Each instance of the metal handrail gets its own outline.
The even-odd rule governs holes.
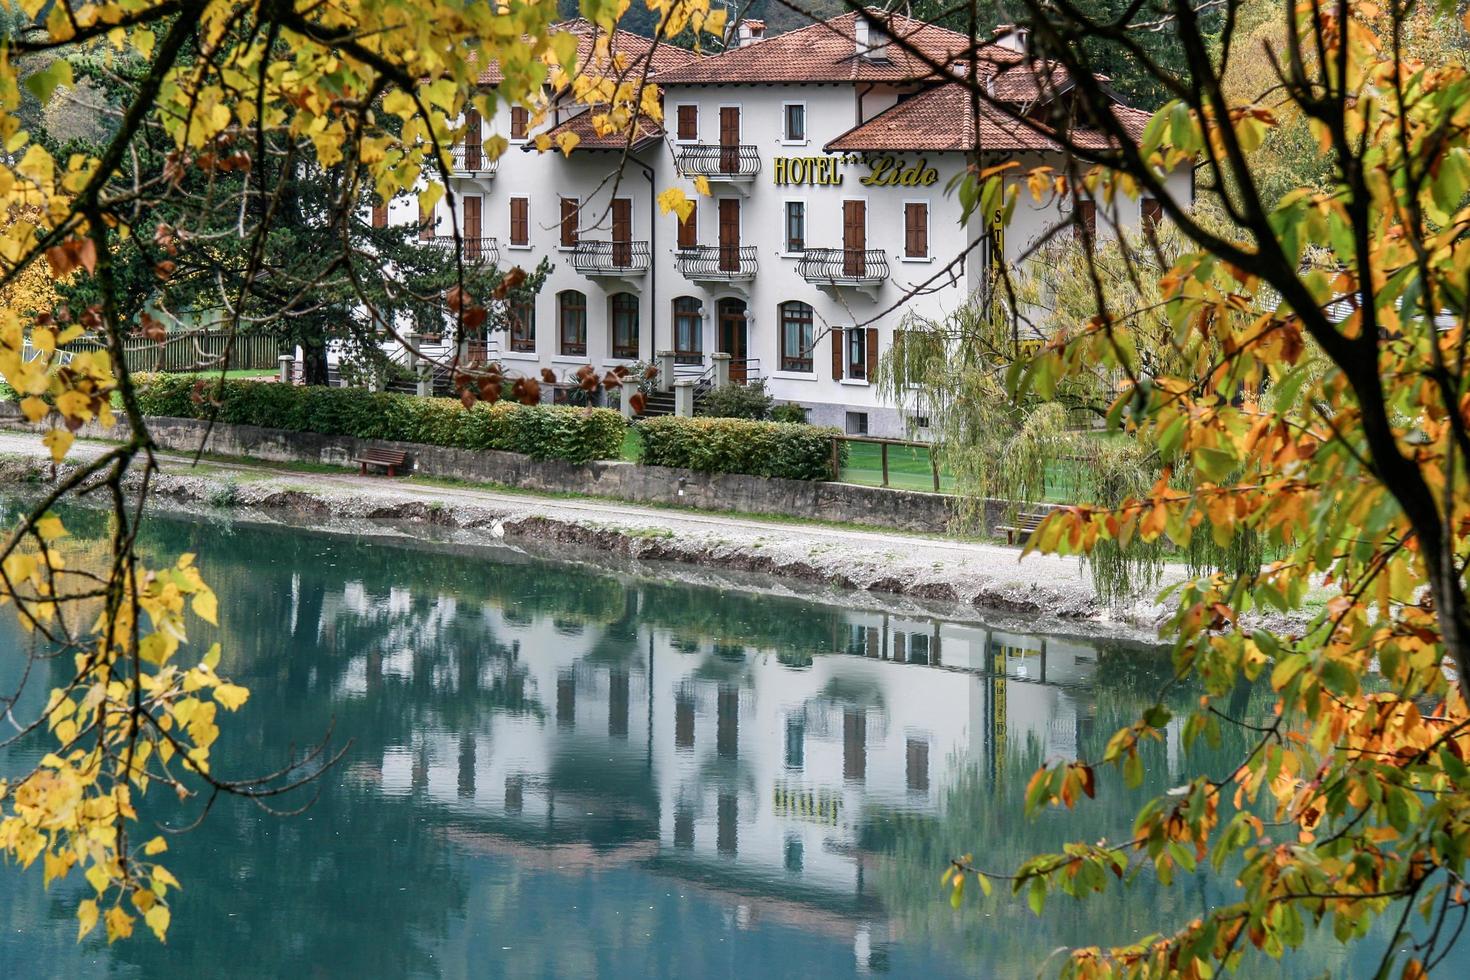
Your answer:
[[[814,284],[847,285],[869,284],[886,281],[890,275],[886,251],[878,249],[813,248],[806,250],[798,260],[798,274],[807,281]]]
[[[739,179],[753,178],[761,169],[761,161],[758,149],[755,145],[713,145],[700,144],[681,148],[676,157],[678,171],[685,177],[704,176],[708,178]]]
[[[460,239],[463,244],[463,258],[465,262],[498,265],[500,260],[497,239],[492,237],[471,238],[467,237]],[[455,235],[436,235],[432,240],[433,246],[447,249],[452,252],[455,246]]]
[[[494,177],[498,169],[498,159],[491,159],[482,146],[472,143],[454,143],[449,148],[451,171],[457,174],[470,174],[483,177]]]
[[[589,275],[606,274],[620,275],[647,272],[650,264],[650,247],[648,241],[579,241],[572,252],[571,263],[576,272]]]
[[[687,279],[706,281],[732,281],[754,278],[757,270],[757,251],[755,246],[697,246],[690,249],[679,250],[675,254],[676,267]]]

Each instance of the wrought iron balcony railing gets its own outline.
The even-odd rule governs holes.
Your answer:
[[[478,263],[490,265],[498,265],[499,261],[498,240],[492,237],[466,237],[461,239],[463,260],[468,263]],[[453,252],[455,245],[455,238],[451,235],[436,235],[432,240],[432,245]]]
[[[647,241],[579,241],[571,254],[571,264],[578,273],[590,276],[617,276],[640,275],[647,272],[650,264],[650,247]]]
[[[740,281],[753,279],[757,270],[756,246],[698,246],[691,249],[681,250],[675,253],[676,268],[687,278],[698,281]]]
[[[885,282],[889,277],[889,268],[886,252],[876,249],[815,248],[806,250],[798,260],[798,272],[807,282],[818,285],[871,285]]]
[[[684,177],[703,176],[710,179],[743,180],[752,178],[760,171],[761,162],[757,147],[753,145],[699,145],[679,148],[676,165]]]
[[[451,169],[453,173],[481,177],[494,177],[498,168],[498,160],[492,160],[480,144],[468,143],[457,143],[450,146]]]

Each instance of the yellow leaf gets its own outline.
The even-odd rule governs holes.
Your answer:
[[[88,935],[95,927],[99,919],[99,910],[96,902],[90,898],[80,903],[77,910],[77,916],[79,921],[78,942]]]
[[[676,214],[681,222],[686,220],[695,206],[679,188],[669,188],[660,194],[656,200],[662,213],[667,214],[671,212]]]
[[[711,191],[710,186],[707,178],[702,175],[697,175],[694,179],[694,185],[697,192],[702,196],[711,196]]]
[[[50,408],[45,401],[33,395],[22,400],[20,406],[27,419],[32,422],[39,422],[48,414]]]
[[[69,431],[57,428],[52,428],[43,437],[42,442],[50,451],[54,462],[61,463],[74,443],[74,435]]]
[[[50,514],[45,514],[36,523],[37,532],[44,541],[52,541],[68,534],[60,518]]]
[[[160,942],[166,941],[166,935],[170,922],[171,917],[168,907],[162,904],[155,904],[145,915],[145,922],[152,930]]]
[[[571,153],[580,142],[580,137],[572,132],[568,131],[560,134],[556,137],[556,143],[563,153],[564,157],[569,157]]]
[[[125,939],[131,936],[133,928],[134,918],[126,912],[119,906],[115,906],[106,913],[105,919],[109,945],[118,939]]]
[[[157,836],[147,842],[144,848],[144,853],[149,856],[154,856],[167,850],[167,843],[162,836]]]
[[[207,588],[203,588],[193,596],[191,603],[194,613],[212,625],[217,625],[217,600],[215,594]]]
[[[224,683],[217,686],[214,690],[214,697],[223,706],[232,711],[237,710],[249,698],[249,692],[247,688],[229,683]]]

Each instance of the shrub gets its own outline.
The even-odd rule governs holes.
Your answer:
[[[743,385],[729,385],[711,390],[703,399],[698,412],[699,416],[713,418],[730,418],[760,421],[771,418],[773,398],[766,390],[764,381],[759,379]]]
[[[775,422],[794,424],[805,424],[807,420],[807,410],[801,405],[794,403],[783,403],[774,407],[771,411],[771,420]]]
[[[351,437],[391,440],[468,449],[516,451],[539,459],[557,459],[575,463],[619,458],[626,424],[619,413],[603,409],[583,409],[560,406],[479,403],[468,410],[457,400],[373,392],[358,388],[303,387],[267,382],[236,380],[216,381],[181,375],[141,375],[136,388],[144,415],[206,419],[218,401],[218,421]]]
[[[837,475],[832,472],[832,437],[839,434],[834,428],[722,418],[701,418],[661,417],[638,422],[642,448],[641,459],[645,464],[687,468],[704,472],[735,473],[802,480],[831,480]],[[839,465],[845,460],[846,443],[840,443]]]

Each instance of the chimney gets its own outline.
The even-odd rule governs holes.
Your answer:
[[[1027,53],[1029,36],[1029,30],[1022,26],[1004,24],[996,27],[993,32],[993,43],[1000,48],[1021,54]]]
[[[744,47],[757,42],[763,40],[766,26],[765,21],[760,19],[742,19],[737,26],[737,47]]]
[[[860,14],[854,20],[854,35],[856,54],[864,59],[876,61],[887,61],[889,38],[882,24],[870,23],[867,17]]]

